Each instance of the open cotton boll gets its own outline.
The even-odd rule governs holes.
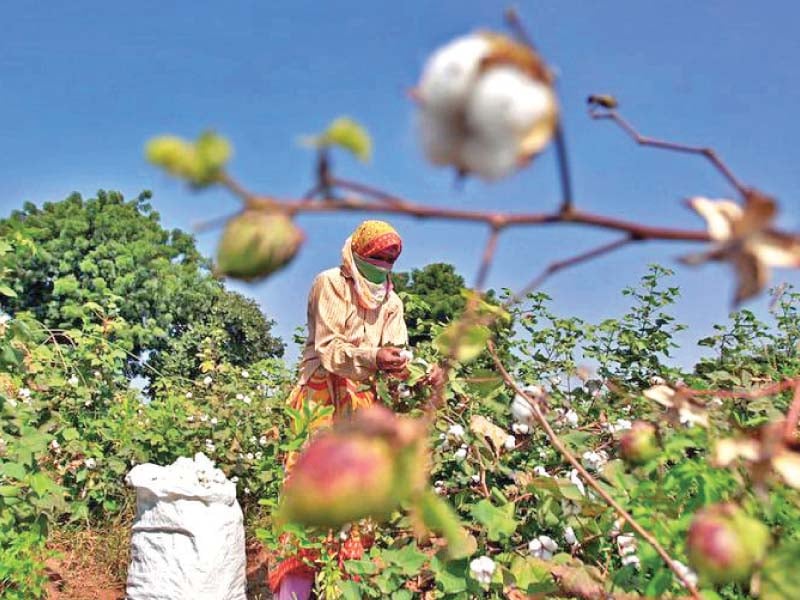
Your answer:
[[[540,123],[552,120],[555,109],[555,98],[549,86],[532,78],[515,67],[503,65],[491,68],[477,80],[466,105],[466,118],[470,130],[484,137],[506,136],[511,133],[521,138]]]
[[[481,60],[491,51],[490,42],[478,33],[458,38],[440,48],[431,55],[426,64],[417,90],[423,106],[438,113],[453,113],[461,110],[479,69]]]
[[[419,136],[426,156],[433,164],[442,165],[452,165],[458,163],[460,151],[464,136],[457,123],[457,119],[446,116],[441,116],[423,107],[419,112],[418,123]]]
[[[493,180],[501,178],[509,174],[515,170],[518,164],[517,147],[517,139],[510,134],[503,137],[497,137],[490,139],[476,136],[472,136],[466,140],[461,149],[461,159],[459,164],[468,171],[488,180]]]

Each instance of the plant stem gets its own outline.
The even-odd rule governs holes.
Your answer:
[[[694,599],[699,600],[700,596],[696,588],[676,565],[674,561],[660,543],[646,530],[615,500],[601,487],[599,483],[583,466],[578,459],[574,456],[555,432],[540,410],[537,402],[528,396],[524,390],[516,383],[502,364],[496,353],[493,343],[489,342],[488,349],[496,365],[504,380],[516,393],[524,398],[529,402],[534,416],[539,424],[543,429],[553,445],[576,470],[584,481],[648,543],[652,546],[679,580],[690,593]]]

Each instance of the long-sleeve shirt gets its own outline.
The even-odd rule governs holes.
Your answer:
[[[379,348],[385,345],[404,346],[408,341],[407,329],[403,318],[403,305],[397,294],[392,291],[377,309],[365,309],[358,304],[351,282],[338,267],[321,272],[314,280],[308,301],[308,338],[302,355],[300,371],[300,385],[306,383],[318,368],[352,380],[368,379],[377,370],[376,357]]]

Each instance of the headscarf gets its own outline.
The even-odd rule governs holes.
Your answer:
[[[387,298],[392,288],[391,278],[387,276],[382,283],[373,283],[364,276],[358,266],[358,262],[367,263],[378,266],[376,261],[368,260],[373,255],[393,246],[398,246],[398,254],[402,247],[402,241],[399,235],[393,227],[384,221],[368,220],[358,226],[351,236],[347,238],[342,249],[342,261],[345,274],[352,278],[358,303],[365,309],[375,309]]]

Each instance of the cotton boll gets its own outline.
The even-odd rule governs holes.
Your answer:
[[[435,51],[427,61],[417,90],[422,104],[425,108],[441,114],[452,114],[461,111],[479,70],[481,60],[491,51],[490,42],[480,35],[474,34],[458,38]]]
[[[511,410],[513,416],[517,422],[528,423],[533,417],[533,408],[527,399],[517,394],[512,401]]]
[[[514,171],[518,165],[517,140],[511,133],[504,136],[496,135],[491,138],[487,138],[474,135],[467,138],[461,149],[459,164],[462,168],[487,180],[495,180],[508,175]]]
[[[463,133],[458,125],[457,119],[438,115],[429,110],[423,108],[419,113],[417,125],[422,146],[426,156],[431,163],[438,165],[453,165],[458,164],[461,146],[463,142]]]
[[[555,113],[555,98],[549,86],[532,78],[515,67],[509,66],[499,66],[489,70],[478,79],[469,97],[466,108],[466,118],[470,130],[484,137],[506,136],[511,133],[520,139],[538,124],[552,121]]]

